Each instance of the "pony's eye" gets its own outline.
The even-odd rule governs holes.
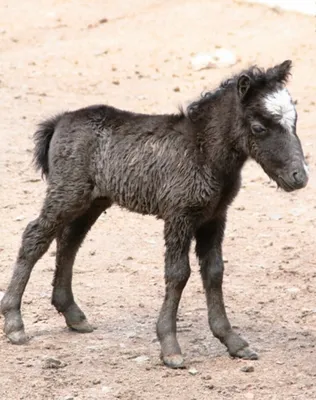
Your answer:
[[[255,135],[262,135],[266,132],[266,128],[263,126],[259,124],[253,124],[251,127],[252,133]]]

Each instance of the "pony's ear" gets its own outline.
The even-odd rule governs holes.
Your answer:
[[[267,77],[269,80],[273,80],[278,82],[284,84],[286,83],[290,75],[292,66],[292,61],[290,60],[285,60],[285,61],[278,65],[274,66],[274,67],[267,70]]]
[[[251,79],[247,74],[243,74],[239,76],[237,83],[237,91],[240,99],[243,100],[249,91],[249,90],[251,86]]]

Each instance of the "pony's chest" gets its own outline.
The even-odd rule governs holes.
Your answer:
[[[213,190],[210,193],[208,201],[204,203],[200,210],[202,219],[205,220],[216,218],[217,216],[225,214],[228,207],[233,201],[237,194],[239,190],[241,185],[241,181],[239,176],[237,176],[232,179],[226,180],[224,183],[213,186]]]
[[[219,201],[219,207],[222,203],[222,205],[227,207],[232,203],[234,199],[237,195],[240,189],[241,183],[241,181],[240,176],[235,177],[237,178],[231,180],[226,183],[225,184],[222,188]]]

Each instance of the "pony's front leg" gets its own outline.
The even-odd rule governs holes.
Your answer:
[[[188,221],[184,218],[180,218],[175,220],[165,222],[165,230],[164,230],[166,249],[165,258],[165,281],[166,285],[164,302],[162,306],[157,324],[157,333],[161,346],[161,357],[166,366],[173,368],[182,368],[184,362],[180,347],[176,335],[176,318],[179,304],[183,290],[190,276],[189,253],[191,238],[191,227]]]
[[[247,359],[258,359],[257,354],[248,347],[248,343],[232,329],[231,325],[227,317],[223,298],[222,285],[224,268],[222,256],[222,243],[225,226],[225,216],[207,223],[200,227],[196,233],[196,251],[200,264],[203,283],[206,295],[208,310],[208,319],[211,330],[214,336],[220,340],[227,348],[230,355],[236,357]]]

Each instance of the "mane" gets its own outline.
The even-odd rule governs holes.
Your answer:
[[[216,89],[202,93],[199,99],[189,104],[186,108],[186,110],[180,109],[182,114],[187,116],[190,120],[194,121],[198,120],[200,115],[204,108],[206,106],[221,96],[226,91],[237,87],[238,79],[243,75],[247,75],[251,80],[253,86],[257,89],[270,86],[272,90],[277,84],[281,85],[285,85],[290,74],[289,72],[286,73],[278,67],[269,68],[266,70],[255,65],[247,68],[229,78],[222,81]]]

